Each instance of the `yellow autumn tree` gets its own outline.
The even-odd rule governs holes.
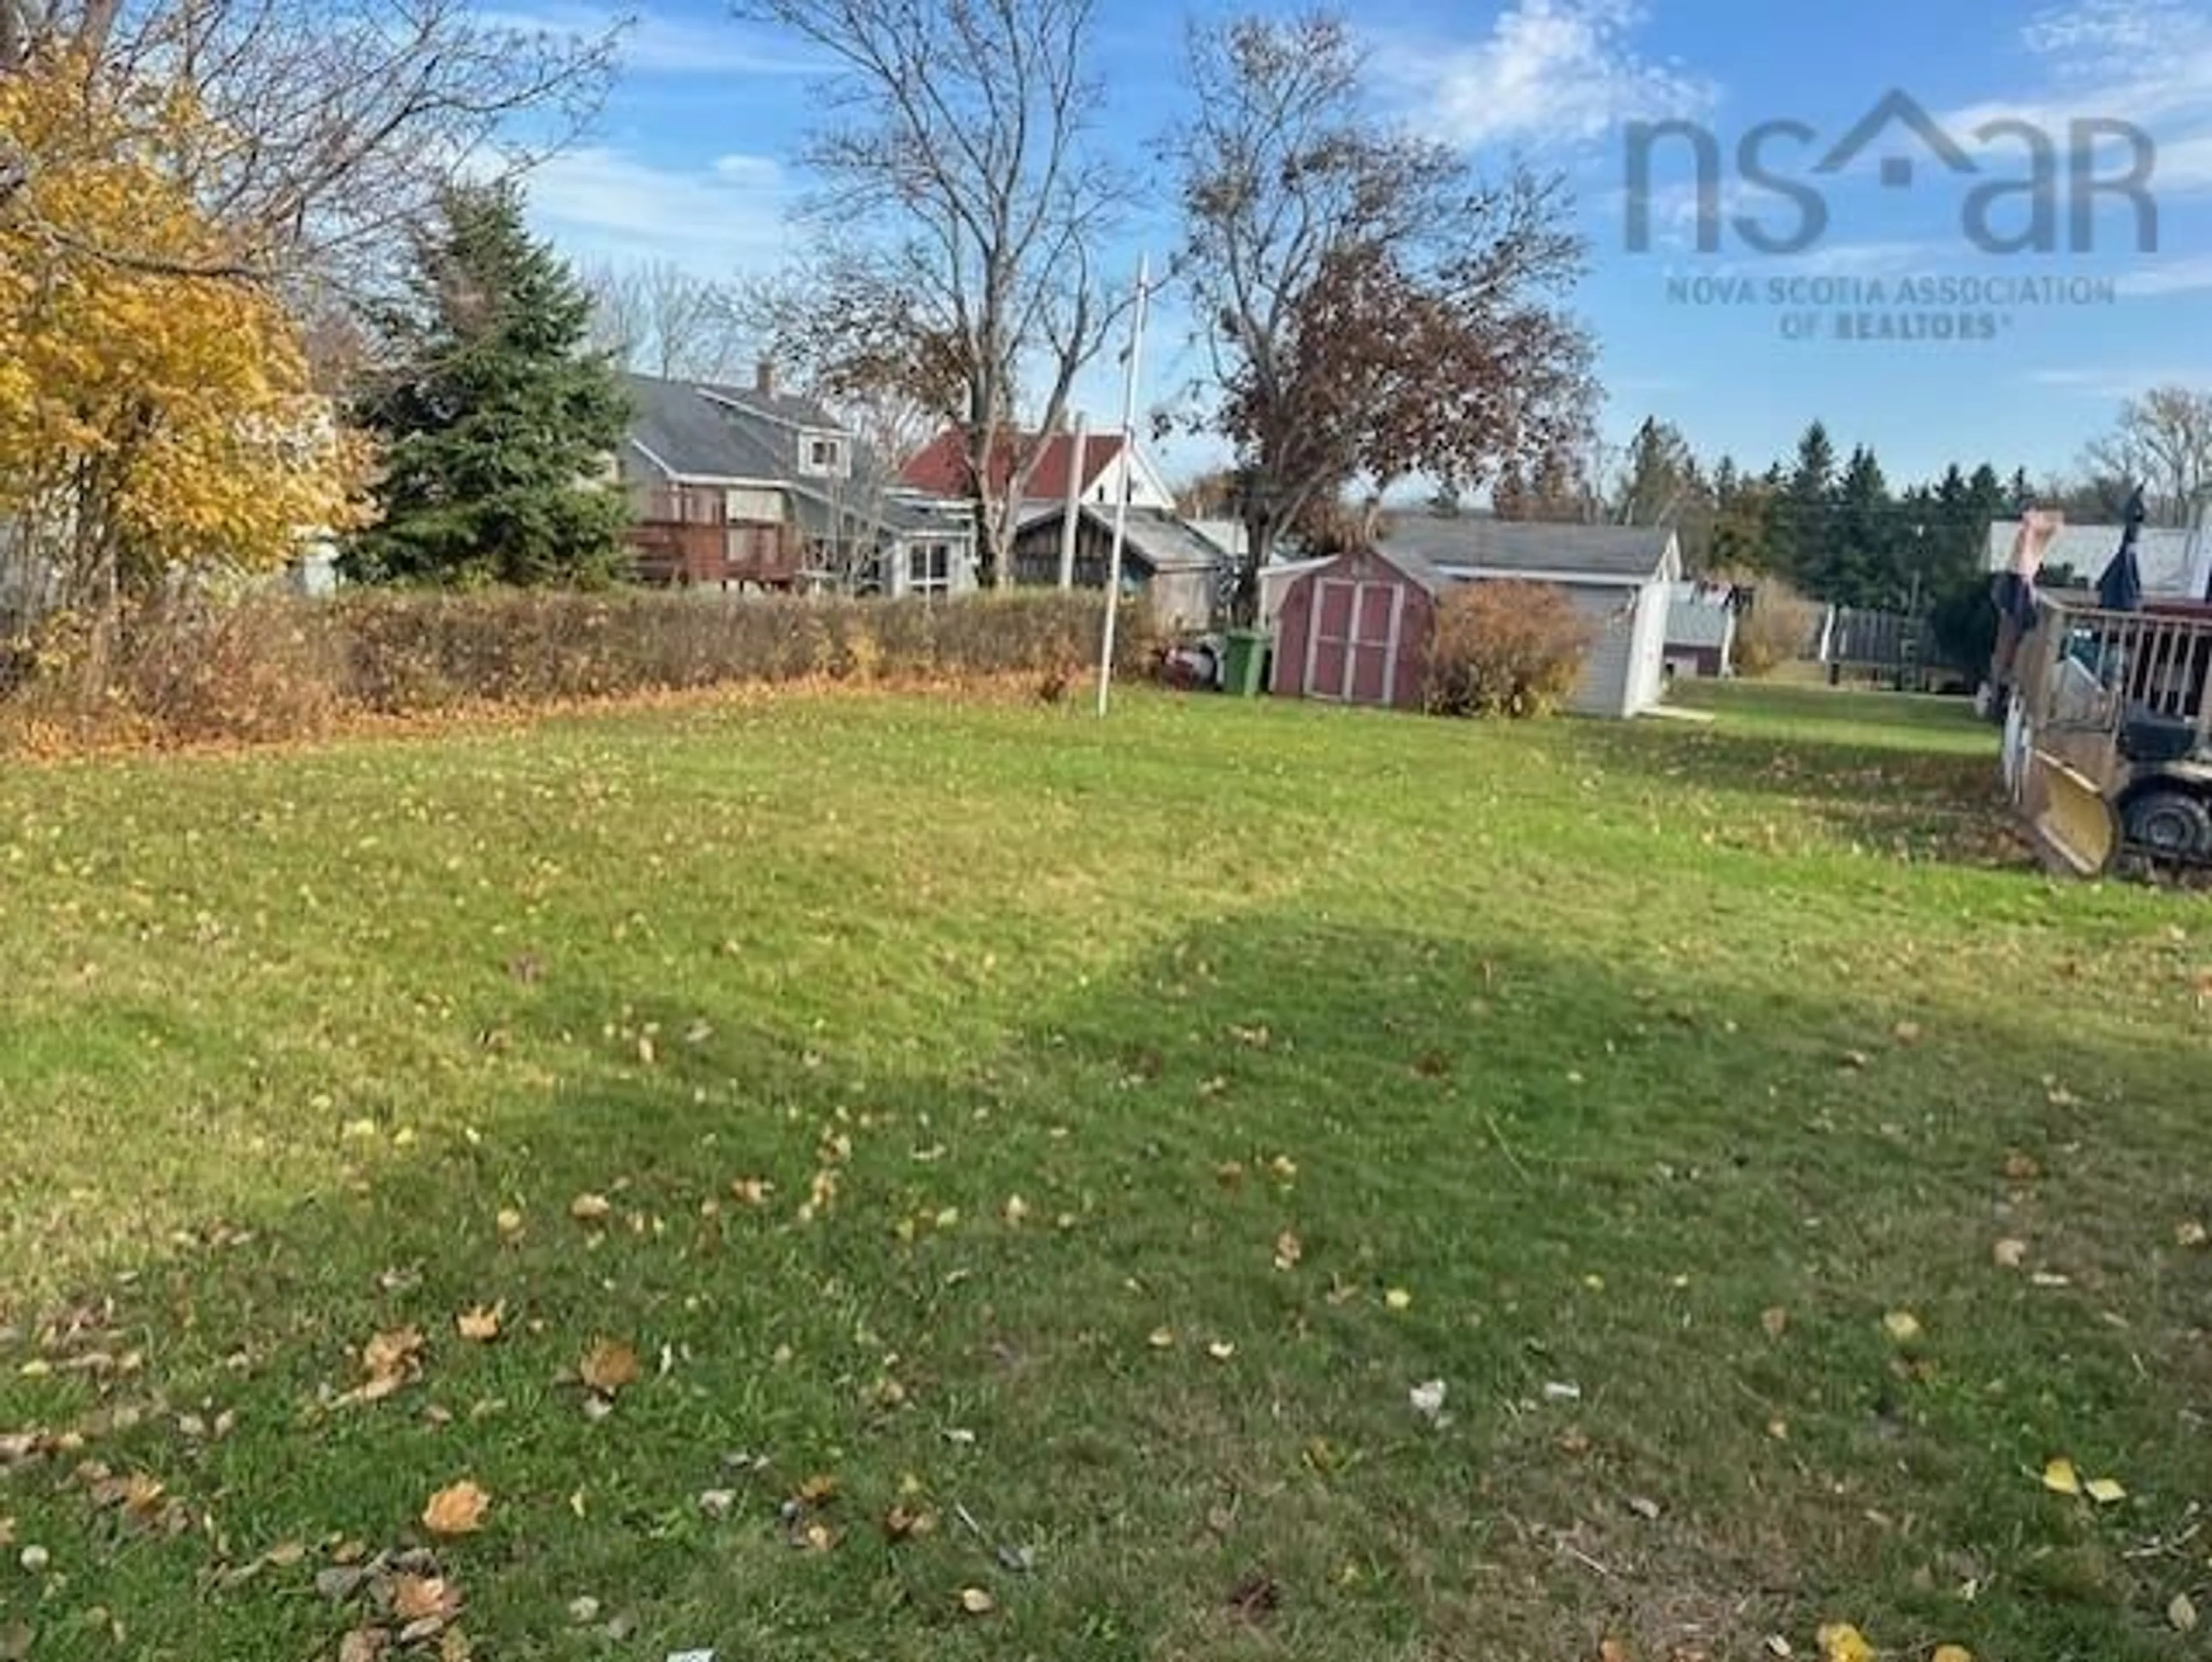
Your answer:
[[[206,565],[268,569],[295,555],[304,536],[353,522],[353,446],[312,385],[297,328],[248,247],[204,211],[198,190],[220,165],[220,141],[187,94],[118,82],[70,56],[31,62],[0,80],[0,519],[11,529],[15,555],[45,567],[66,604],[112,610],[178,569]]]

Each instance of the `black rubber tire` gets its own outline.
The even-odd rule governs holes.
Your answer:
[[[2157,858],[2212,863],[2212,805],[2202,796],[2181,789],[2151,789],[2131,798],[2124,811],[2127,839]]]

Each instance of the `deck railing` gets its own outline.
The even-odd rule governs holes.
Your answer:
[[[2191,726],[2202,742],[2212,738],[2212,607],[2172,605],[2131,612],[2109,611],[2045,597],[2039,602],[2032,672],[2023,683],[2031,721],[2041,731],[2117,736],[2125,724],[2148,719]]]

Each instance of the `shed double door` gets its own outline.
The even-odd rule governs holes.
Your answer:
[[[1406,591],[1399,583],[1323,578],[1316,583],[1311,621],[1308,633],[1304,685],[1309,697],[1366,704],[1393,703]]]

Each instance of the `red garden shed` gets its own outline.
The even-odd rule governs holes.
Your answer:
[[[1303,572],[1288,585],[1274,610],[1274,653],[1271,689],[1276,695],[1413,708],[1421,707],[1437,597],[1445,581],[1424,559],[1364,549],[1347,551]]]

